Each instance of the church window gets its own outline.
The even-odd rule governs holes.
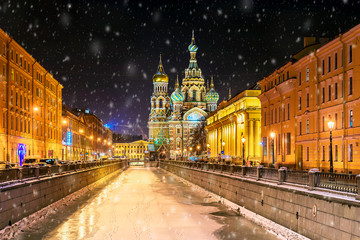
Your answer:
[[[196,90],[193,90],[193,101],[196,101]]]
[[[159,108],[163,108],[163,100],[161,98],[159,101]]]

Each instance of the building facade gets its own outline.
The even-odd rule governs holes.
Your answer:
[[[360,24],[329,42],[321,41],[317,44],[314,38],[306,38],[304,42],[305,48],[294,56],[292,60],[259,82],[263,93],[259,96],[262,106],[262,139],[263,147],[262,162],[269,164],[276,164],[288,166],[298,169],[308,170],[315,167],[323,171],[329,171],[330,161],[330,130],[332,130],[332,153],[334,164],[334,171],[340,173],[359,173],[360,165],[359,144],[360,122],[355,119],[360,119],[360,50],[357,46],[360,35]],[[328,122],[334,122],[333,130],[329,128]]]
[[[63,105],[62,124],[62,145],[61,158],[64,160],[88,160],[99,159],[102,157],[109,157],[113,155],[113,148],[115,148],[112,141],[112,136],[113,132],[108,128],[104,124],[99,118],[87,110],[81,109],[75,109],[71,111],[64,106]]]
[[[175,86],[175,90],[169,97],[168,90],[168,85],[169,79],[164,70],[161,60],[160,61],[157,73],[153,77],[154,90],[151,99],[151,108],[148,125],[149,127],[149,140],[155,144],[155,149],[158,149],[162,144],[169,152],[166,154],[171,158],[176,158],[176,155],[183,155],[185,149],[190,147],[194,130],[202,123],[204,123],[209,112],[216,110],[219,97],[218,93],[215,92],[214,88],[213,79],[211,82],[211,88],[207,88],[201,70],[197,65],[196,55],[198,48],[195,44],[194,32],[191,43],[188,48],[190,54],[190,62],[188,67],[185,71],[185,75],[180,86],[178,78],[176,79]]]
[[[227,101],[221,102],[217,110],[209,114],[207,118],[207,127],[206,125],[208,150],[209,157],[217,160],[223,156],[235,163],[242,164],[244,159],[246,163],[254,165],[259,164],[261,160],[261,149],[260,145],[261,139],[261,105],[258,97],[261,93],[261,91],[255,87],[251,89],[243,91]]]
[[[1,93],[0,107],[2,111],[0,115],[1,122],[0,135],[0,161],[19,162],[19,148],[26,149],[26,156],[33,155],[37,155],[41,157],[47,157],[60,158],[61,154],[61,123],[62,101],[62,85],[23,48],[10,36],[0,29],[0,95]]]
[[[146,160],[146,156],[148,155],[148,146],[149,142],[141,140],[137,141],[136,141],[129,143],[114,143],[115,148],[114,149],[114,156],[123,157],[127,158],[132,159]]]

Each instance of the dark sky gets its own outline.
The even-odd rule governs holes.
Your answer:
[[[329,0],[295,1],[285,0],[191,1],[183,0],[151,1],[147,0],[141,1],[124,0],[120,1],[103,1],[99,0],[67,1],[44,0],[40,1],[9,1],[0,1],[0,27],[10,35],[41,63],[63,86],[63,103],[70,107],[86,107],[119,131],[126,131],[130,133],[148,133],[147,125],[152,89],[152,76],[155,72],[159,61],[159,54],[162,53],[165,70],[170,78],[170,91],[172,91],[177,72],[181,79],[189,62],[189,55],[187,48],[191,40],[191,30],[195,30],[196,43],[199,47],[197,58],[206,80],[214,74],[215,86],[222,100],[228,96],[228,87],[231,86],[233,94],[242,91],[285,63],[291,55],[302,48],[304,36],[328,37],[333,38],[360,23],[360,1],[344,0],[333,1]]]

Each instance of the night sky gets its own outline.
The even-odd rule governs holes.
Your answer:
[[[214,74],[215,87],[220,95],[220,100],[227,98],[230,85],[234,94],[239,92],[254,84],[289,60],[291,56],[302,48],[304,36],[328,37],[333,38],[360,23],[360,1],[342,0],[332,1],[328,0],[298,1],[283,0],[197,1],[130,1],[103,1],[99,0],[67,1],[44,0],[40,1],[9,1],[0,1],[0,27],[18,42],[53,75],[63,86],[63,103],[70,107],[88,108],[117,131],[132,133],[148,133],[147,125],[152,89],[152,76],[156,71],[160,53],[162,53],[165,70],[169,77],[170,94],[173,89],[177,73],[182,78],[189,63],[189,53],[186,48],[190,43],[193,28],[198,48],[197,61],[207,81]]]

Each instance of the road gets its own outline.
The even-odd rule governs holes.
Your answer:
[[[31,239],[49,239],[53,240],[92,239],[111,240],[129,239],[144,240],[169,239],[173,240],[194,239],[199,240],[206,239],[277,239],[274,235],[267,232],[260,227],[229,210],[204,192],[200,192],[178,180],[164,170],[153,168],[148,169],[132,167],[111,180],[106,185],[99,187],[88,194],[77,199],[64,209],[59,209],[57,213],[39,222],[30,229],[27,229],[15,238],[20,240]]]

